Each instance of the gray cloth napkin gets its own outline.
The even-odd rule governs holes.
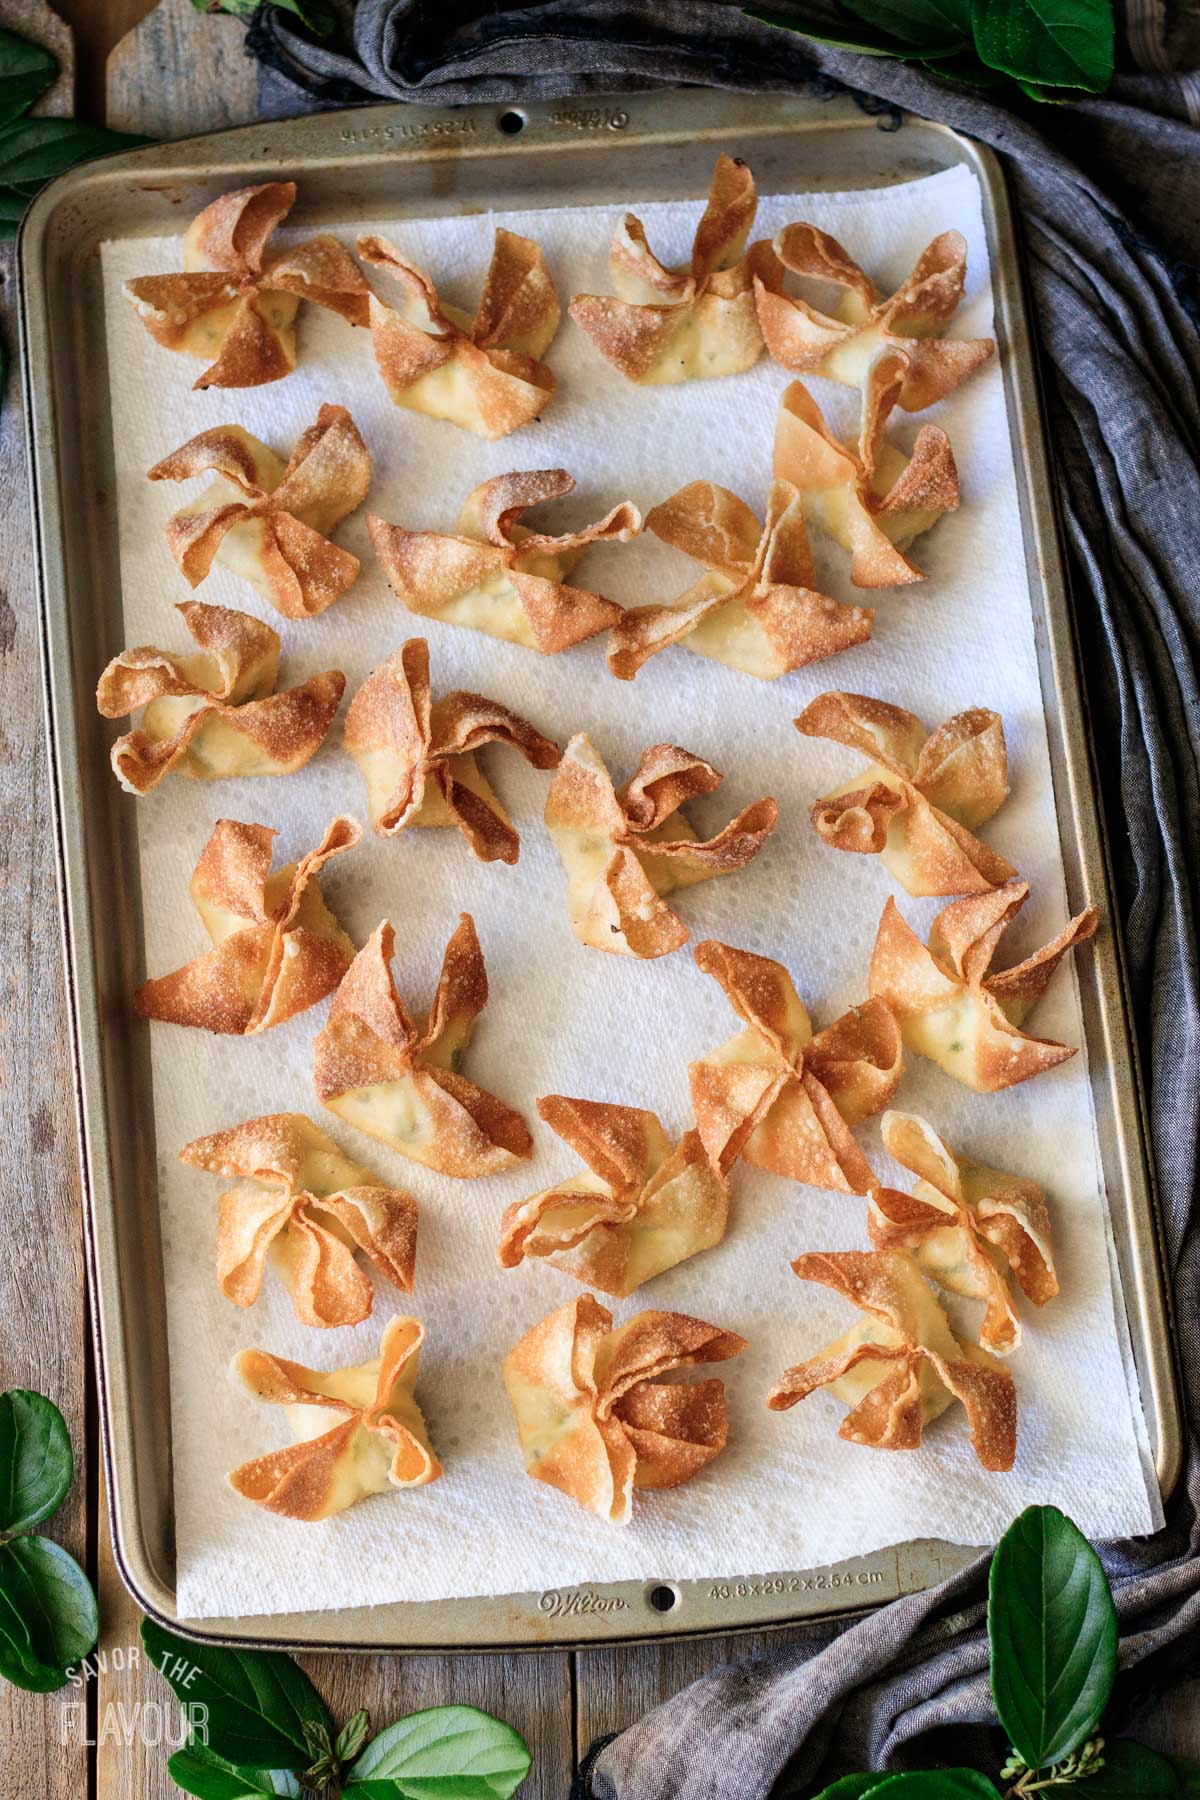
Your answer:
[[[828,50],[762,27],[718,0],[570,0],[506,11],[417,0],[339,0],[352,53],[305,41],[275,9],[261,7],[250,41],[279,75],[326,105],[375,96],[437,103],[502,102],[693,83],[737,89],[827,93],[846,85],[868,103],[936,118],[992,146],[1004,156],[1020,224],[1117,895],[1143,1063],[1190,1428],[1185,1473],[1157,1536],[1102,1547],[1122,1621],[1118,1722],[1200,1658],[1200,1460],[1193,1425],[1200,1416],[1200,1227],[1197,1209],[1197,1113],[1200,1100],[1200,687],[1196,676],[1200,618],[1200,78],[1185,71],[1200,59],[1200,12],[1128,0],[1123,58],[1144,68],[1118,77],[1106,98],[1066,106],[1004,105],[898,64]],[[945,1584],[849,1625],[816,1625],[779,1652],[717,1668],[590,1759],[581,1791],[605,1800],[762,1800],[856,1768],[997,1760],[984,1631],[985,1559]]]

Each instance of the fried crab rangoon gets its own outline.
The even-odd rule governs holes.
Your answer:
[[[429,1020],[418,1024],[403,1007],[391,971],[395,932],[383,921],[349,968],[334,998],[327,1021],[313,1044],[313,1072],[317,1096],[330,1111],[403,1155],[449,1176],[468,1177],[498,1173],[532,1154],[532,1140],[521,1114],[459,1073],[475,1021],[489,999],[486,969],[472,919],[465,913],[447,946]]]
[[[910,1251],[926,1277],[944,1290],[984,1303],[986,1309],[979,1336],[984,1349],[1003,1356],[1020,1346],[1023,1329],[1006,1279],[1010,1271],[1032,1304],[1040,1307],[1058,1293],[1045,1197],[1036,1182],[982,1164],[951,1147],[918,1115],[888,1111],[880,1122],[885,1150],[919,1179],[911,1194],[879,1187],[871,1195],[868,1224],[872,1244],[878,1249],[894,1247]]]
[[[371,1173],[343,1155],[336,1144],[303,1114],[285,1113],[259,1117],[189,1143],[178,1155],[186,1165],[238,1180],[219,1199],[216,1270],[223,1295],[237,1305],[249,1308],[258,1298],[268,1257],[291,1296],[296,1316],[302,1324],[322,1328],[355,1325],[370,1315],[373,1302],[373,1285],[354,1258],[359,1251],[395,1289],[412,1292],[418,1223],[416,1202],[407,1192],[382,1185]]]
[[[784,290],[784,280],[756,275],[754,286],[759,323],[770,355],[794,374],[815,374],[849,386],[863,387],[879,349],[899,348],[909,361],[898,403],[903,410],[914,413],[946,397],[995,352],[993,339],[948,339],[935,334],[948,322],[962,298],[966,265],[966,241],[958,231],[944,231],[927,246],[905,283],[890,296],[879,296],[871,279],[837,240],[808,223],[795,223],[776,235],[772,248],[781,270],[804,281],[837,286],[842,294],[831,314]]]
[[[817,404],[801,382],[793,382],[782,395],[775,436],[773,473],[800,492],[805,517],[851,554],[851,580],[857,587],[876,588],[903,585],[924,579],[923,573],[903,552],[945,513],[959,507],[958,475],[950,442],[942,428],[925,423],[920,429],[909,454],[885,437],[885,426],[903,388],[908,363],[904,352],[880,351],[869,370],[863,392],[862,420],[856,449],[841,443],[828,427]]]
[[[295,319],[301,300],[309,300],[361,327],[369,323],[369,289],[353,256],[338,240],[324,234],[291,249],[268,254],[267,243],[295,204],[297,190],[294,182],[275,182],[227,193],[213,202],[194,218],[184,239],[184,272],[134,278],[124,288],[147,330],[162,346],[211,363],[193,386],[235,388],[261,385],[288,375],[296,366]]]
[[[346,678],[336,669],[317,675],[295,688],[275,693],[281,640],[270,627],[241,612],[188,601],[176,606],[197,647],[193,652],[173,653],[149,645],[129,649],[111,661],[97,683],[97,706],[103,717],[118,718],[144,708],[138,726],[117,739],[110,752],[113,769],[124,790],[143,796],[171,772],[199,779],[288,775],[303,766],[323,743],[341,700]]]
[[[401,289],[400,305],[393,307],[371,292],[370,323],[376,360],[387,391],[394,404],[458,426],[493,441],[536,419],[554,396],[555,375],[540,361],[557,331],[560,306],[541,250],[534,241],[497,227],[492,257],[474,318],[441,300],[428,276],[403,260],[397,248],[383,237],[360,237],[356,248],[365,261],[390,273]]]
[[[866,755],[871,767],[814,803],[810,817],[817,834],[834,849],[879,856],[891,875],[914,897],[939,897],[989,891],[1017,875],[1013,865],[974,836],[974,829],[995,815],[1008,793],[1007,757],[1002,717],[989,709],[975,708],[956,714],[930,734],[913,713],[866,696],[833,690],[818,696],[793,723],[802,734],[843,744]]]
[[[374,547],[397,598],[411,612],[497,637],[549,655],[562,651],[612,626],[622,615],[617,603],[566,581],[591,544],[606,541],[624,542],[641,531],[641,515],[628,501],[617,505],[602,520],[577,532],[554,536],[535,532],[519,522],[524,511],[573,492],[575,480],[562,469],[513,473],[487,481],[468,495],[459,514],[456,535],[410,531],[372,515],[367,520]]]
[[[660,650],[674,644],[763,680],[771,680],[867,640],[871,635],[873,615],[869,609],[842,604],[818,591],[799,494],[784,482],[772,483],[764,527],[745,503],[725,487],[704,481],[691,483],[647,514],[645,527],[662,541],[706,566],[706,574],[669,603],[628,608],[614,624],[608,655],[609,668],[621,679],[632,679],[644,663]]]
[[[838,1435],[860,1445],[883,1450],[919,1449],[924,1428],[959,1400],[966,1412],[972,1444],[982,1467],[995,1472],[1011,1469],[1015,1456],[1017,1425],[1016,1391],[1010,1373],[983,1349],[959,1342],[912,1256],[902,1250],[802,1255],[791,1264],[800,1279],[820,1282],[862,1309],[866,1317],[807,1362],[787,1370],[774,1385],[765,1404],[772,1410],[786,1410],[819,1388],[827,1387],[850,1408]]]
[[[362,503],[368,491],[371,470],[370,455],[347,409],[326,404],[297,442],[288,462],[238,425],[218,426],[193,438],[148,471],[148,480],[189,480],[211,472],[216,478],[196,500],[173,515],[167,526],[168,543],[177,564],[192,588],[204,581],[215,561],[252,585],[284,616],[300,620],[322,613],[355,581],[360,569],[359,559],[330,540],[329,534]]]
[[[1020,1027],[1044,993],[1062,957],[1097,931],[1100,913],[1091,905],[1078,915],[1048,944],[1010,969],[988,972],[1000,938],[1029,895],[1028,883],[1013,880],[993,891],[956,900],[940,912],[931,926],[928,948],[912,931],[891,899],[886,903],[873,952],[869,977],[869,992],[887,1003],[898,1020],[906,1047],[932,1060],[962,1084],[981,1092],[997,1091],[1029,1079],[1077,1054],[1074,1048],[1028,1035]]]
[[[724,1447],[728,1433],[724,1385],[718,1378],[683,1385],[659,1379],[677,1369],[735,1358],[747,1347],[744,1338],[674,1311],[644,1311],[612,1331],[612,1314],[588,1293],[556,1310],[528,1332],[504,1360],[504,1380],[513,1407],[527,1472],[535,1479],[554,1486],[608,1522],[623,1526],[631,1519],[633,1490],[676,1487],[703,1469]]]
[[[506,744],[519,751],[532,766],[544,770],[559,765],[559,747],[508,708],[479,694],[457,691],[432,701],[427,642],[412,638],[370,674],[348,707],[343,742],[367,781],[371,824],[377,834],[392,839],[410,826],[457,828],[479,861],[517,862],[520,838],[477,760],[478,752],[490,743]]]
[[[335,989],[355,957],[353,942],[327,907],[316,878],[326,862],[358,844],[363,832],[354,819],[340,816],[332,821],[318,846],[296,862],[271,873],[272,841],[279,834],[266,826],[219,819],[197,863],[190,884],[190,896],[214,948],[173,973],[146,981],[134,996],[140,1016],[231,1035],[251,1035],[270,1028],[318,1003]]]
[[[785,966],[770,959],[708,939],[694,948],[696,966],[719,982],[745,1029],[688,1068],[691,1093],[700,1135],[713,1168],[724,1178],[738,1158],[807,1185],[866,1195],[876,1180],[849,1128],[886,1107],[898,1088],[903,1068],[901,1033],[888,1007],[876,999],[852,1008],[814,1037],[808,1015]]]
[[[572,299],[568,312],[608,362],[634,383],[656,385],[735,374],[751,367],[762,352],[763,340],[755,308],[752,278],[761,256],[772,254],[766,242],[745,248],[758,206],[753,177],[747,165],[721,154],[715,165],[708,201],[695,234],[690,265],[685,270],[667,270],[651,252],[641,222],[629,212],[615,231],[610,254],[610,275],[617,297],[581,294]]]
[[[690,933],[662,896],[712,877],[737,872],[751,861],[774,830],[778,816],[777,803],[768,796],[750,805],[713,838],[701,841],[680,808],[690,799],[715,790],[724,778],[710,765],[689,751],[664,743],[644,750],[633,778],[619,791],[586,734],[578,734],[568,745],[546,798],[545,821],[567,872],[569,917],[574,934],[582,943],[616,954],[652,958],[668,954],[686,942]]]
[[[233,1372],[253,1398],[283,1406],[296,1443],[241,1465],[227,1476],[234,1491],[275,1513],[304,1522],[323,1520],[374,1494],[425,1486],[444,1473],[431,1445],[423,1416],[413,1396],[425,1327],[414,1318],[392,1318],[382,1334],[379,1356],[369,1363],[327,1371],[315,1370],[260,1350],[245,1350],[234,1359]]]
[[[501,1267],[514,1267],[527,1257],[544,1259],[585,1285],[622,1299],[667,1269],[720,1242],[725,1233],[728,1208],[727,1185],[710,1166],[697,1131],[689,1130],[674,1148],[656,1115],[643,1109],[552,1095],[537,1100],[538,1114],[586,1163],[589,1169],[508,1208],[502,1220],[498,1257]]]

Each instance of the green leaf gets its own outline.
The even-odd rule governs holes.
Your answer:
[[[240,1769],[218,1756],[204,1744],[191,1740],[185,1747],[171,1756],[168,1762],[168,1772],[178,1788],[203,1800],[274,1800],[281,1796],[293,1800],[302,1793],[299,1784],[290,1772]]]
[[[934,76],[944,80],[969,87],[988,88],[1004,86],[1008,79],[1005,75],[984,65],[974,54],[964,53],[934,60],[927,58],[923,59],[923,66]]]
[[[514,1728],[471,1706],[448,1706],[421,1711],[400,1720],[378,1734],[348,1771],[345,1800],[480,1800],[506,1800],[526,1777],[531,1764],[530,1752]]]
[[[66,1678],[64,1671],[46,1666],[33,1654],[30,1630],[24,1618],[12,1601],[0,1589],[0,1676],[23,1689],[36,1692],[53,1691],[63,1686]]]
[[[58,1508],[71,1485],[73,1461],[69,1434],[59,1409],[49,1399],[28,1390],[16,1389],[0,1394],[0,1533],[18,1533],[41,1523]]]
[[[141,1635],[146,1651],[182,1702],[207,1705],[210,1748],[242,1768],[303,1768],[309,1759],[304,1727],[308,1724],[332,1725],[331,1718],[320,1695],[290,1657],[277,1653],[245,1650],[183,1640],[148,1618],[142,1621]]]
[[[0,1545],[0,1629],[10,1649],[5,1674],[19,1686],[31,1685],[9,1670],[14,1663],[20,1663],[42,1692],[63,1685],[68,1671],[94,1648],[99,1634],[99,1616],[96,1597],[84,1572],[70,1555],[56,1543],[39,1536],[25,1536]]]
[[[71,119],[55,118],[19,119],[0,131],[0,181],[6,185],[19,182],[43,183],[81,162],[151,141],[142,136],[123,133]]]
[[[984,63],[1036,88],[1051,87],[1081,88],[1093,93],[1105,91],[1112,79],[1114,64],[1114,25],[1112,0],[971,0],[971,20],[976,48]]]
[[[988,1778],[974,1770],[965,1767],[945,1770],[904,1772],[886,1777],[868,1792],[880,1800],[951,1800],[1001,1800],[998,1790]]]
[[[1094,1731],[1109,1697],[1115,1670],[1118,1625],[1109,1586],[1099,1559],[1074,1524],[1053,1506],[1027,1508],[1008,1529],[994,1553],[989,1578],[988,1627],[991,1650],[991,1685],[997,1712],[1013,1746],[1029,1767],[1041,1770],[1069,1755]]]
[[[861,1800],[889,1779],[887,1772],[871,1772],[846,1775],[823,1789],[813,1800]]]
[[[1200,1764],[1187,1759],[1172,1757],[1170,1761],[1177,1779],[1179,1793],[1188,1800],[1200,1800]]]
[[[54,56],[42,46],[33,43],[8,30],[0,29],[0,127],[23,115],[53,84],[58,74],[58,63]]]
[[[1103,1765],[1094,1773],[1086,1776],[1079,1789],[1080,1797],[1086,1794],[1088,1800],[1178,1800],[1184,1791],[1169,1760],[1155,1751],[1126,1740],[1106,1740],[1103,1752]]]
[[[334,1748],[335,1754],[339,1763],[349,1763],[359,1755],[366,1741],[370,1726],[370,1718],[368,1710],[364,1708],[355,1713],[338,1734]]]
[[[940,50],[969,48],[971,43],[970,0],[843,0],[843,4],[859,18],[896,40],[900,48],[924,54]]]

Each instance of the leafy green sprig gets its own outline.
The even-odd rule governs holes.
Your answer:
[[[170,1758],[167,1769],[178,1788],[203,1800],[253,1800],[311,1792],[342,1795],[343,1800],[507,1800],[528,1774],[532,1758],[515,1729],[469,1705],[432,1708],[402,1718],[371,1737],[368,1712],[360,1710],[338,1731],[322,1697],[289,1655],[188,1642],[147,1618],[141,1632],[144,1647],[194,1721],[187,1745]]]
[[[60,1411],[50,1400],[24,1389],[0,1393],[0,1675],[16,1686],[34,1692],[50,1692],[65,1685],[70,1669],[94,1648],[99,1634],[99,1615],[95,1594],[84,1572],[65,1549],[32,1530],[57,1512],[73,1480],[73,1458],[69,1435]]]
[[[802,0],[793,7],[746,10],[750,17],[834,48],[920,64],[930,74],[945,81],[985,88],[1015,83],[1029,98],[1039,101],[1064,101],[1101,93],[1109,87],[1114,71],[1114,12],[1112,0],[839,0],[846,15],[846,30],[831,30],[827,18],[806,18]]]
[[[223,12],[241,18],[249,18],[258,8],[259,4],[270,4],[294,15],[317,36],[328,36],[333,32],[336,22],[335,16],[325,0],[191,0],[197,11],[205,13]]]

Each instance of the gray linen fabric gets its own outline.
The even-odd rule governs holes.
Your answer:
[[[1200,1070],[1200,688],[1196,674],[1200,627],[1200,77],[1167,66],[1181,45],[1200,50],[1197,7],[1128,0],[1125,61],[1140,55],[1144,70],[1120,75],[1106,98],[1060,107],[1019,103],[1010,108],[902,66],[831,51],[767,30],[718,0],[563,0],[507,11],[419,0],[339,0],[354,54],[306,42],[277,11],[261,8],[251,42],[276,71],[326,105],[376,96],[429,102],[510,101],[692,82],[746,90],[828,91],[843,85],[881,104],[945,121],[1003,154],[1019,216],[1129,972],[1143,1061],[1188,1414],[1200,1420],[1200,1213],[1196,1206]],[[933,1756],[994,1766],[998,1749],[987,1685],[983,1561],[933,1592],[905,1599],[847,1628],[816,1625],[782,1651],[715,1670],[603,1749],[587,1772],[585,1791],[602,1800],[758,1800],[852,1768],[919,1766]],[[1122,1619],[1120,1703],[1126,1717],[1200,1659],[1200,1454],[1190,1434],[1185,1473],[1157,1537],[1102,1547]]]

